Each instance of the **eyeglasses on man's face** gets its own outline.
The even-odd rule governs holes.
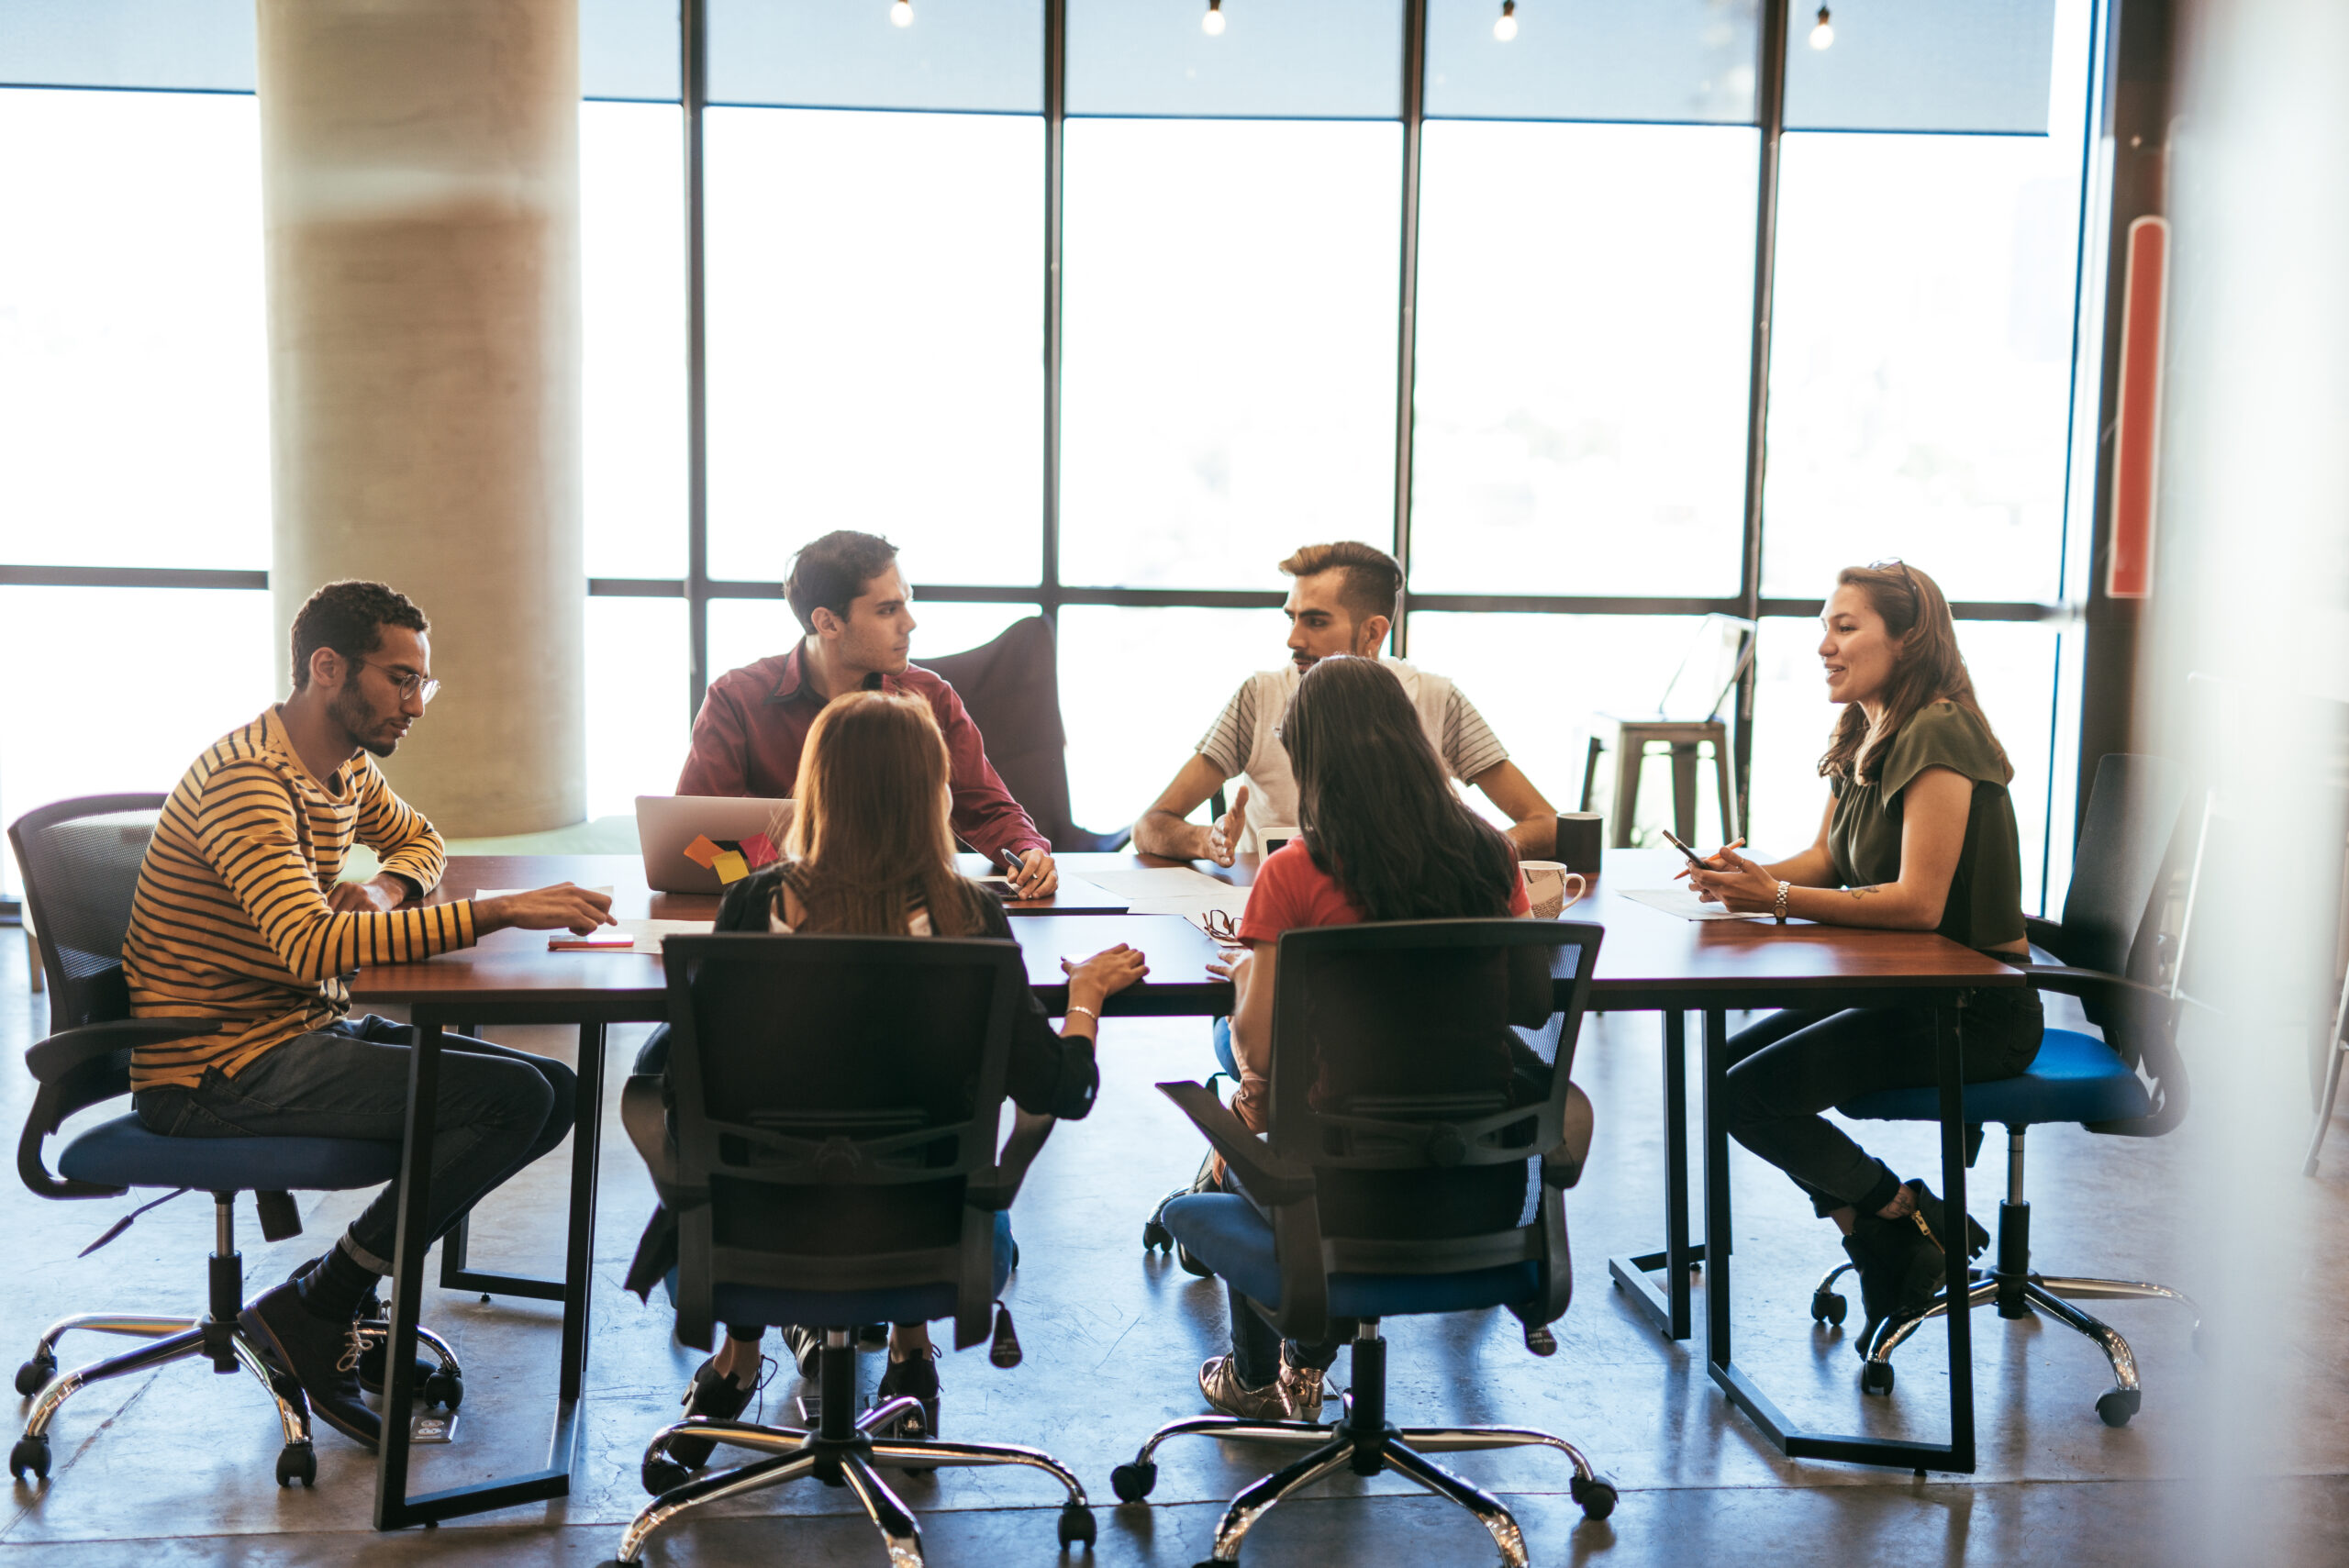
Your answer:
[[[414,698],[429,705],[440,688],[441,683],[437,679],[411,671],[363,659],[358,662],[384,673],[403,702]]]

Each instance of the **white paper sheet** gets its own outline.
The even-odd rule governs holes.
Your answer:
[[[1134,900],[1160,900],[1183,896],[1237,895],[1244,902],[1245,891],[1189,867],[1173,867],[1097,871],[1090,869],[1073,873],[1108,892]],[[1143,911],[1137,906],[1135,913],[1175,911]]]
[[[1757,913],[1744,914],[1729,911],[1719,905],[1701,902],[1693,892],[1682,887],[1650,889],[1617,889],[1618,895],[1668,914],[1693,920],[1767,920],[1771,916]]]
[[[714,929],[714,921],[623,918],[617,922],[617,930],[632,938],[631,945],[586,948],[566,948],[559,951],[628,952],[660,955],[664,937],[675,934],[696,935],[710,933]],[[570,932],[551,933],[550,943],[567,939]],[[607,936],[614,934],[615,928],[599,928]]]
[[[1175,915],[1186,918],[1207,930],[1208,914],[1220,911],[1235,927],[1244,915],[1250,889],[1219,883],[1211,878],[1201,878],[1212,884],[1214,891],[1200,890],[1135,899],[1127,912],[1137,915]]]

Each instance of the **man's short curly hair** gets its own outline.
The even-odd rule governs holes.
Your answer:
[[[291,633],[294,688],[298,692],[307,684],[311,654],[323,646],[348,662],[357,662],[382,646],[384,627],[399,627],[423,634],[429,629],[424,614],[406,596],[381,583],[360,580],[340,580],[321,586],[306,602],[294,618]]]
[[[1279,570],[1293,577],[1313,576],[1330,570],[1342,570],[1344,573],[1339,597],[1357,626],[1375,616],[1394,619],[1403,584],[1403,571],[1393,556],[1368,544],[1349,540],[1303,546],[1279,564]]]

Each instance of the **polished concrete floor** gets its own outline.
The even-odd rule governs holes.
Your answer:
[[[1605,1258],[1657,1243],[1661,1205],[1660,1029],[1652,1015],[1593,1018],[1575,1071],[1600,1112],[1592,1173],[1568,1197],[1579,1290],[1551,1360],[1531,1359],[1505,1313],[1390,1324],[1392,1413],[1399,1422],[1495,1421],[1543,1427],[1579,1442],[1624,1490],[1612,1519],[1586,1523],[1566,1496],[1564,1461],[1546,1450],[1455,1457],[1454,1468],[1506,1496],[1541,1563],[1714,1564],[1728,1557],[1791,1563],[2349,1562],[2349,1345],[2336,1304],[2349,1284],[2349,1123],[2318,1178],[2301,1181],[2296,1148],[2276,1154],[2290,1244],[2221,1268],[2198,1173],[2198,1124],[2154,1141],[2046,1128],[2032,1138],[2037,1262],[2047,1272],[2158,1279],[2232,1307],[2213,1319],[2198,1357],[2187,1312],[2168,1303],[2115,1303],[2101,1310],[2133,1343],[2147,1388],[2143,1413],[2126,1429],[2105,1429],[2091,1409],[2110,1373],[2092,1345],[2051,1324],[1975,1318],[1980,1468],[1964,1479],[1781,1459],[1710,1385],[1697,1346],[1665,1342],[1609,1283]],[[67,1406],[53,1429],[56,1466],[46,1485],[15,1485],[0,1520],[0,1553],[58,1564],[406,1562],[591,1564],[609,1556],[641,1498],[636,1461],[698,1358],[618,1284],[650,1198],[642,1172],[607,1113],[586,1437],[569,1499],[386,1537],[370,1529],[373,1464],[355,1446],[322,1430],[316,1490],[275,1487],[276,1422],[257,1386],[187,1362],[90,1389]],[[1200,1070],[1205,1025],[1113,1020],[1104,1037],[1105,1094],[1093,1118],[1060,1129],[1015,1211],[1024,1260],[1009,1293],[1028,1361],[1007,1373],[975,1350],[943,1362],[945,1434],[1042,1445],[1077,1471],[1099,1509],[1098,1562],[1178,1565],[1204,1557],[1224,1498],[1280,1458],[1252,1447],[1181,1439],[1162,1451],[1160,1485],[1148,1507],[1114,1504],[1108,1474],[1157,1423],[1201,1409],[1192,1374],[1226,1334],[1221,1292],[1139,1249],[1142,1216],[1197,1163],[1197,1142],[1152,1083]],[[1847,1336],[1809,1323],[1809,1290],[1840,1251],[1789,1184],[1742,1155],[1735,1157],[1738,1357],[1792,1418],[1837,1429],[1933,1437],[1944,1429],[1944,1334],[1931,1329],[1902,1350],[1895,1396],[1863,1399]],[[195,1310],[213,1218],[200,1195],[166,1205],[93,1257],[74,1256],[132,1202],[46,1203],[17,1188],[0,1199],[12,1264],[0,1280],[0,1358],[24,1355],[45,1322],[72,1311]],[[455,1443],[419,1451],[417,1489],[538,1466],[546,1451],[558,1316],[550,1306],[433,1291],[425,1312],[465,1358],[469,1390]],[[1248,1540],[1257,1564],[1489,1562],[1492,1548],[1470,1518],[1388,1477],[1335,1482],[1271,1514]],[[882,1563],[882,1547],[848,1495],[806,1482],[703,1511],[654,1537],[649,1562]],[[935,1563],[1073,1561],[1055,1546],[1052,1483],[1017,1470],[903,1479]],[[544,1273],[559,1267],[567,1149],[490,1199],[474,1224],[475,1264]],[[360,1195],[306,1196],[307,1235],[273,1246],[240,1212],[247,1279],[258,1289],[329,1241]],[[0,1047],[10,1060],[43,1029],[17,932],[0,939]],[[1937,1169],[1930,1129],[1871,1127],[1865,1140],[1904,1173]],[[2004,1167],[1996,1134],[1975,1174],[1972,1211],[1992,1220]],[[0,1120],[21,1117],[30,1085],[17,1070],[0,1073]],[[513,1030],[499,1039],[567,1057],[573,1043],[558,1030]],[[2195,1044],[2205,1073],[2223,1073],[2229,1040]],[[68,1366],[120,1345],[86,1338],[64,1345]],[[608,1047],[620,1072],[642,1031],[620,1030]],[[787,1373],[763,1396],[770,1418],[791,1404]]]

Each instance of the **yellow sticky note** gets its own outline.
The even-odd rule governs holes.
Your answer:
[[[710,867],[718,875],[722,884],[729,884],[750,875],[750,868],[743,856],[738,851],[723,851],[716,857]]]
[[[698,836],[683,850],[684,856],[691,862],[707,869],[712,868],[722,852],[719,846],[705,836]]]

